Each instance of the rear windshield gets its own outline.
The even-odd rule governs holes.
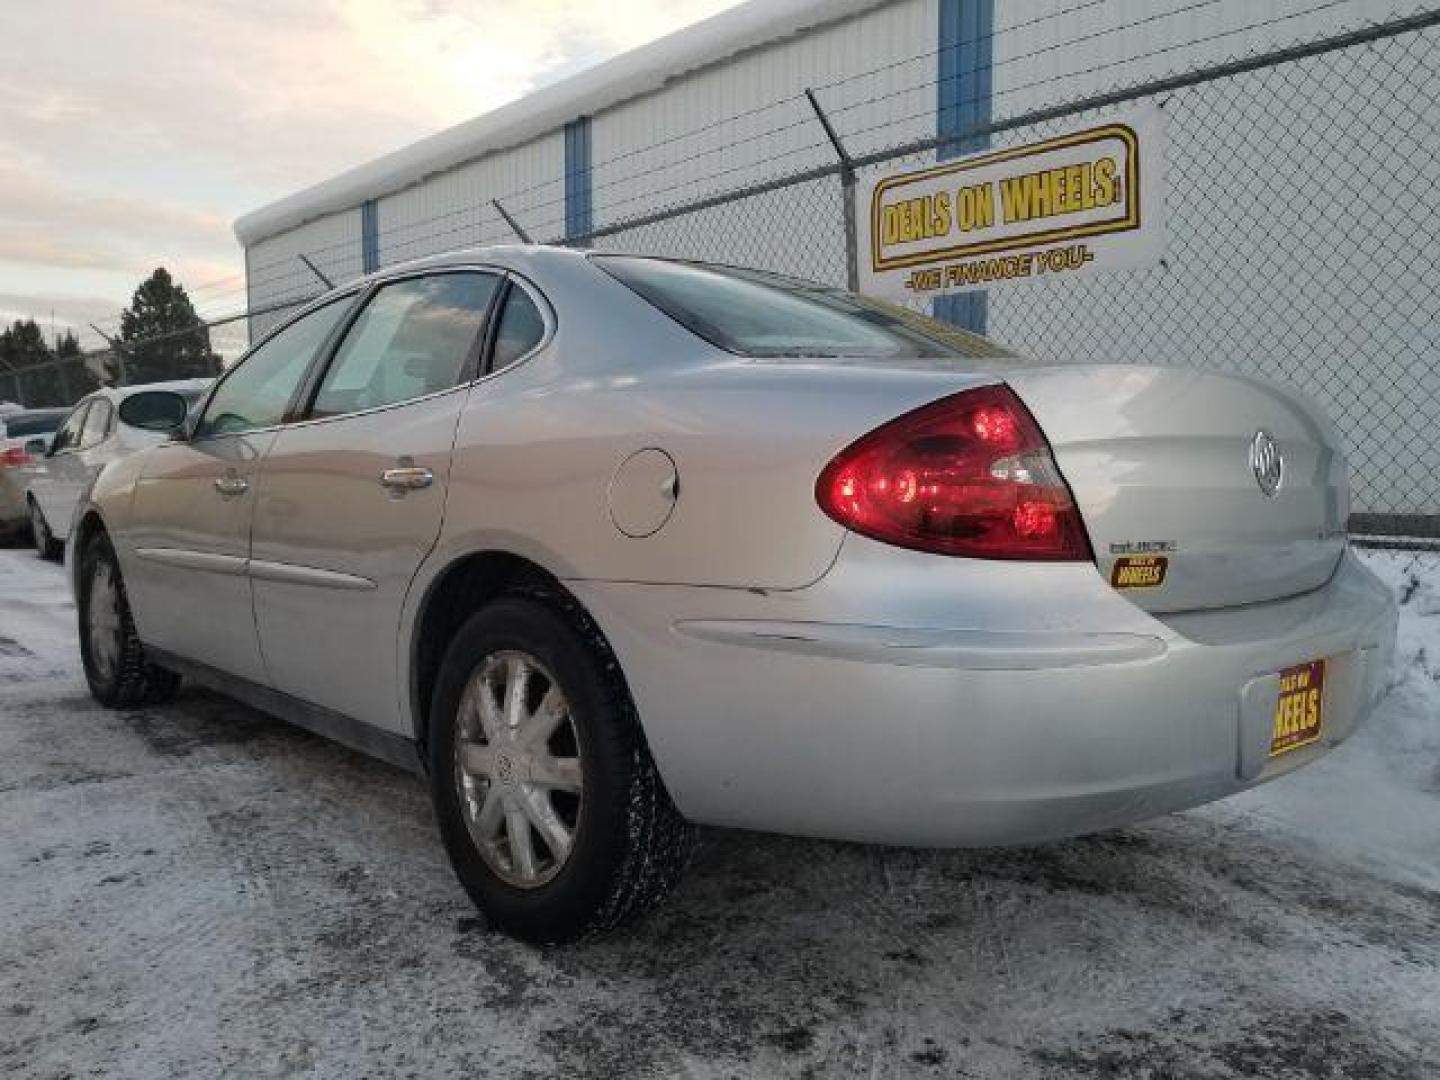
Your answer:
[[[67,410],[41,410],[0,415],[0,435],[16,438],[48,434],[54,432],[67,414]]]
[[[597,265],[698,336],[729,352],[750,357],[1004,357],[1010,354],[985,339],[893,304],[819,285],[759,271],[630,256],[592,256]]]

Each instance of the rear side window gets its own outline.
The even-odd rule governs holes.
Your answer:
[[[511,365],[531,351],[541,342],[545,333],[544,318],[532,297],[520,286],[513,284],[506,298],[497,329],[491,366],[491,371],[499,371]]]
[[[458,272],[397,281],[379,289],[351,326],[321,383],[311,415],[327,417],[396,404],[454,387],[465,379],[476,354],[481,331],[499,280],[488,273]]]
[[[984,339],[889,304],[826,287],[756,271],[624,256],[593,256],[595,263],[693,333],[734,354],[756,357],[999,357],[1009,355]]]
[[[197,438],[256,430],[280,424],[313,358],[350,306],[353,296],[334,301],[312,312],[281,330],[249,354],[218,386],[196,431]]]
[[[110,431],[113,408],[108,399],[96,398],[92,403],[84,423],[80,445],[82,449],[87,449],[103,441]]]

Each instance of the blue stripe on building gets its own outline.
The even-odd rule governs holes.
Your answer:
[[[565,234],[567,239],[587,234],[592,228],[591,117],[582,117],[565,125],[564,133],[565,159]]]
[[[379,249],[378,206],[375,200],[368,200],[362,204],[361,211],[362,247],[362,271],[367,274],[379,269]]]
[[[992,50],[995,0],[940,0],[937,137],[957,135],[992,121]],[[987,298],[983,290],[935,299],[935,317],[978,333],[987,331]],[[941,146],[938,156],[943,159],[959,156],[988,148],[989,135],[962,137]]]

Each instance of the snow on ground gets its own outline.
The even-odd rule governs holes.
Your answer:
[[[903,851],[711,831],[680,895],[643,925],[586,947],[538,951],[487,932],[449,875],[419,781],[207,693],[192,691],[168,708],[111,713],[92,704],[80,677],[62,571],[18,549],[0,551],[0,1075],[137,1078],[240,1076],[892,1077],[1415,1078],[1440,1075],[1440,558],[1418,574],[1409,556],[1367,555],[1405,599],[1395,691],[1364,731],[1319,765],[1225,803],[1100,836],[1026,850],[978,852]]]

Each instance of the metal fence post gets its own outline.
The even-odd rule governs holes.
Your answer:
[[[322,272],[305,254],[300,253],[296,256],[314,276],[320,280],[327,290],[334,288],[334,284],[329,277]]]
[[[852,160],[813,91],[806,87],[805,94],[836,154],[839,159],[843,206],[842,210],[844,226],[847,287],[852,292],[859,292],[858,229],[856,215],[855,194],[857,183],[856,171]]]
[[[535,243],[526,231],[497,199],[491,199],[492,205],[523,244],[529,245]]]
[[[128,372],[123,348],[117,340],[108,335],[92,322],[91,327],[107,344],[115,357],[117,375],[116,386],[122,386],[128,385]]]

